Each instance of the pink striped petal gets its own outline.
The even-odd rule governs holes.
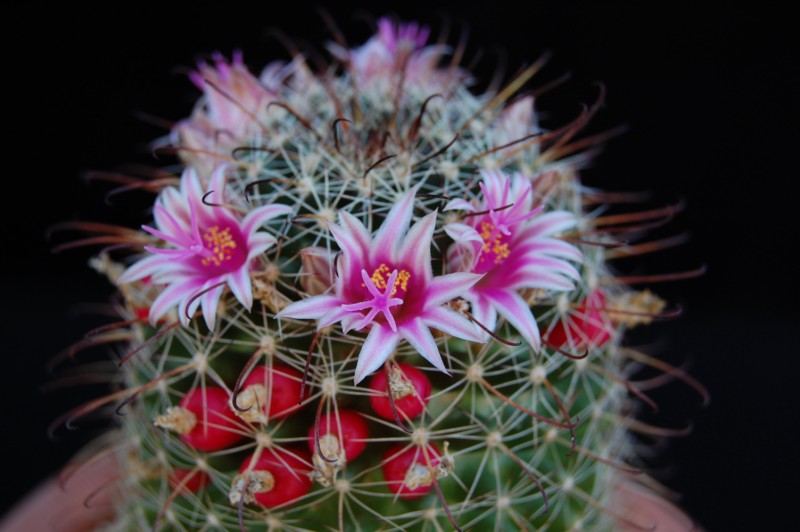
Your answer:
[[[341,325],[342,329],[345,334],[351,330],[355,329],[358,324],[363,320],[363,315],[359,313],[349,313],[343,317],[341,321]]]
[[[463,294],[467,291],[481,279],[484,275],[464,272],[458,272],[432,278],[429,282],[425,289],[425,309],[441,305]]]
[[[293,209],[287,205],[274,204],[257,208],[246,215],[241,224],[243,234],[247,235],[255,231],[270,219],[280,216],[292,214]]]
[[[373,245],[370,251],[370,258],[377,258],[384,259],[386,258],[395,263],[402,236],[406,233],[413,213],[413,205],[417,186],[400,197],[396,204],[392,208],[378,230],[373,239]]]
[[[203,316],[206,324],[209,330],[214,330],[218,305],[224,290],[224,285],[211,289],[200,297]]]
[[[542,236],[549,236],[569,229],[575,226],[576,220],[574,214],[564,211],[555,211],[546,213],[537,217],[530,223],[530,227],[526,228],[520,235],[523,240],[527,240]]]
[[[539,238],[531,245],[531,249],[535,249],[537,253],[545,254],[554,257],[562,258],[579,262],[583,260],[583,255],[579,249],[573,245],[567,242],[553,238]]]
[[[537,352],[540,347],[541,341],[537,323],[529,307],[519,294],[515,292],[501,291],[498,290],[484,293],[485,297],[491,302],[497,312],[505,318],[525,339]]]
[[[311,297],[292,303],[279,312],[276,316],[280,318],[309,319],[318,319],[334,308],[341,306],[342,302],[338,297],[332,295],[324,294],[317,296]]]
[[[477,326],[472,323],[464,316],[452,310],[440,306],[426,310],[423,314],[422,319],[427,326],[444,332],[454,337],[474,342],[486,342],[486,335]]]
[[[246,268],[241,268],[237,271],[232,273],[228,276],[227,283],[236,299],[249,311],[252,306],[253,300],[252,287],[249,272]]]
[[[444,226],[444,229],[447,235],[455,242],[459,244],[466,244],[470,242],[475,242],[483,246],[483,240],[478,232],[471,226],[461,223],[451,223]]]
[[[538,268],[542,271],[547,271],[559,274],[577,281],[581,279],[580,274],[574,266],[562,260],[545,256],[531,254],[531,255],[521,258],[520,263],[525,265],[525,268]]]
[[[425,280],[431,279],[432,273],[430,248],[436,221],[437,212],[434,211],[423,218],[412,226],[406,234],[403,241],[403,245],[400,251],[400,256],[405,263],[408,264],[417,275],[422,275]]]
[[[150,276],[160,271],[164,265],[169,263],[170,258],[158,255],[154,255],[143,258],[126,269],[124,273],[119,278],[116,284],[119,285],[128,283],[139,280],[145,277]]]
[[[467,298],[471,306],[470,312],[476,321],[490,331],[495,332],[497,321],[497,313],[494,307],[489,300],[479,294],[470,294]]]
[[[339,220],[341,227],[347,231],[355,242],[364,250],[369,249],[372,243],[372,237],[366,227],[353,215],[345,211],[339,211]]]
[[[443,213],[452,210],[464,210],[470,212],[475,212],[477,210],[473,204],[463,199],[458,198],[449,201],[443,209]]]
[[[356,324],[363,319],[363,315],[360,313],[351,311],[346,309],[341,306],[333,308],[319,318],[318,330],[343,320],[347,315],[352,315],[354,320],[353,324]],[[344,330],[344,323],[343,328]]]
[[[247,259],[249,261],[257,257],[273,246],[274,246],[277,241],[273,236],[265,232],[257,232],[248,238],[247,245],[249,249]]]
[[[355,374],[354,381],[356,385],[360,382],[368,375],[380,368],[386,360],[390,357],[397,345],[400,339],[400,335],[383,326],[373,323],[372,327],[359,353]]]
[[[399,333],[427,360],[434,366],[445,374],[449,374],[443,362],[437,345],[429,329],[420,317],[404,322],[399,328]]]
[[[568,279],[560,275],[550,272],[544,271],[537,267],[533,266],[519,269],[505,279],[504,280],[504,288],[511,290],[517,290],[525,288],[537,288],[558,291],[568,291],[574,289],[575,284]]]
[[[335,224],[330,224],[329,228],[340,249],[348,261],[352,261],[351,267],[346,269],[355,269],[360,272],[362,266],[367,259],[366,255],[369,248],[368,246],[363,246],[358,235],[351,232],[346,229]]]
[[[149,315],[151,324],[155,325],[159,319],[165,315],[170,309],[180,304],[183,300],[187,300],[200,289],[201,283],[194,279],[181,283],[174,283],[165,288],[153,302],[150,308]],[[187,326],[188,322],[185,316],[181,316],[182,323]]]

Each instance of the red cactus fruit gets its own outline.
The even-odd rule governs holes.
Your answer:
[[[380,417],[392,421],[395,417],[389,395],[391,391],[396,412],[400,419],[406,418],[411,419],[415,418],[423,412],[429,400],[431,392],[431,383],[422,371],[412,365],[405,363],[392,364],[389,370],[380,371],[372,378],[369,387],[377,393],[370,396],[370,401],[373,409]]]
[[[301,497],[310,491],[312,484],[309,474],[311,469],[309,454],[302,448],[293,447],[284,449],[272,448],[263,450],[251,469],[251,464],[255,455],[248,457],[240,468],[240,478],[244,479],[242,490],[248,490],[247,495],[252,496],[257,504],[266,508],[272,508],[290,503]]]
[[[211,479],[207,472],[199,470],[191,470],[180,468],[174,468],[170,474],[169,479],[170,486],[174,489],[180,488],[182,492],[186,492],[197,493],[207,487],[210,483]]]
[[[202,451],[210,452],[228,448],[245,437],[238,428],[238,420],[228,405],[229,395],[227,391],[219,387],[213,386],[206,386],[194,389],[185,395],[180,402],[178,408],[172,408],[164,418],[170,418],[171,423],[160,422],[157,419],[157,424],[170,428],[179,433],[182,441],[193,448]]]
[[[558,318],[544,337],[544,343],[552,348],[559,349],[566,347],[581,349],[589,347],[599,347],[607,343],[611,338],[612,325],[603,310],[606,306],[606,298],[602,291],[596,290],[588,295],[580,305],[563,318]]]
[[[429,468],[422,448],[416,446],[406,447],[401,444],[393,446],[385,453],[382,468],[383,475],[389,489],[401,498],[410,500],[424,497],[433,487],[433,483],[439,475],[438,470],[441,462],[439,449],[432,443],[427,443],[427,452],[430,462]]]
[[[338,413],[332,412],[320,418],[319,436],[321,444],[326,436],[330,435],[337,438],[335,447],[343,446],[346,460],[350,461],[358,456],[366,447],[369,430],[366,419],[360,413],[349,410],[339,410]],[[308,436],[309,446],[313,454],[316,450],[314,427],[312,427]],[[325,449],[323,444],[323,453],[328,454],[336,449]]]
[[[302,380],[302,374],[290,367],[279,364],[274,364],[270,367],[260,366],[254,369],[244,382],[241,391],[237,397],[237,406],[247,412],[240,412],[241,417],[253,422],[265,422],[270,419],[280,419],[288,416],[300,409]],[[259,404],[261,409],[257,410]]]

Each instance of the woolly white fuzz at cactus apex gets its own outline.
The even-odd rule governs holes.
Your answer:
[[[157,150],[175,154],[185,167],[136,178],[158,193],[150,223],[126,242],[134,253],[105,252],[92,264],[120,287],[119,324],[96,333],[97,340],[117,334],[130,342],[120,359],[126,386],[91,406],[115,405],[127,413],[112,445],[98,452],[119,456],[122,473],[115,528],[337,529],[432,530],[447,527],[466,530],[647,528],[651,523],[632,520],[611,498],[632,477],[641,477],[631,433],[658,430],[632,418],[636,398],[649,400],[629,377],[633,365],[665,366],[648,355],[619,344],[625,330],[669,315],[658,296],[628,287],[608,266],[626,233],[641,233],[642,226],[617,220],[660,220],[662,211],[615,204],[615,196],[582,185],[578,173],[590,158],[582,151],[608,138],[579,136],[602,102],[603,92],[584,111],[547,131],[538,123],[534,95],[515,97],[542,68],[539,61],[484,93],[471,90],[460,47],[431,43],[429,27],[381,18],[377,34],[360,47],[330,44],[331,63],[313,64],[297,51],[287,63],[271,63],[260,77],[246,68],[241,55],[200,63],[190,77],[204,92],[191,117],[176,124]],[[421,413],[411,419],[393,404],[416,390],[397,368],[400,361],[421,370],[432,386]],[[277,374],[301,383],[298,409],[274,407]],[[201,446],[182,436],[196,427],[221,430],[229,437]],[[393,420],[370,410],[370,395],[388,399]],[[382,391],[361,382],[380,369],[391,375]],[[94,409],[86,406],[65,416],[71,422]],[[202,401],[212,392],[228,401]],[[668,372],[696,385],[677,368]],[[354,441],[364,452],[347,454]]]

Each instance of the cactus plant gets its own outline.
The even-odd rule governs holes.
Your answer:
[[[613,257],[644,251],[617,239],[671,217],[672,208],[622,212],[612,196],[580,184],[579,171],[588,157],[581,151],[606,137],[577,138],[604,98],[601,90],[595,103],[553,131],[539,127],[532,95],[516,96],[542,65],[536,62],[499,89],[479,95],[469,89],[470,74],[443,45],[430,45],[428,27],[380,19],[377,34],[360,47],[329,44],[333,64],[313,70],[301,56],[268,65],[259,78],[247,69],[240,54],[200,63],[189,77],[204,94],[190,117],[176,125],[159,149],[176,152],[184,167],[168,177],[132,185],[158,191],[151,222],[138,231],[115,229],[110,241],[134,248],[134,256],[114,259],[104,252],[92,264],[120,287],[119,326],[97,334],[132,338],[119,361],[125,379],[122,389],[68,415],[70,419],[109,404],[125,415],[109,452],[118,456],[123,473],[116,528],[320,530],[603,529],[626,520],[610,503],[611,490],[626,476],[639,474],[631,433],[650,429],[634,419],[637,401],[649,400],[628,378],[635,365],[650,364],[699,387],[690,377],[620,343],[625,330],[672,314],[654,293],[631,289],[607,264]]]

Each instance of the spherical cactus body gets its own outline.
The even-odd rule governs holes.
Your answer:
[[[377,34],[356,48],[330,43],[331,65],[313,67],[298,53],[290,62],[269,64],[259,76],[246,67],[240,54],[200,63],[190,76],[203,95],[190,117],[177,123],[164,142],[179,156],[183,169],[144,188],[158,191],[150,220],[130,239],[136,254],[105,255],[94,263],[116,283],[122,296],[119,310],[133,340],[121,363],[126,389],[114,396],[126,403],[117,440],[122,489],[116,526],[122,529],[417,530],[601,530],[625,521],[608,499],[619,480],[638,475],[631,430],[648,430],[632,417],[643,394],[630,379],[634,365],[666,366],[620,343],[626,329],[664,316],[664,303],[649,292],[638,292],[613,275],[609,262],[633,247],[624,235],[642,228],[629,222],[664,218],[657,210],[638,210],[580,182],[579,172],[592,138],[578,136],[602,102],[602,93],[578,115],[546,128],[539,123],[535,96],[520,91],[538,71],[535,63],[489,93],[471,91],[470,72],[457,65],[461,50],[430,43],[428,27],[380,19]]]

